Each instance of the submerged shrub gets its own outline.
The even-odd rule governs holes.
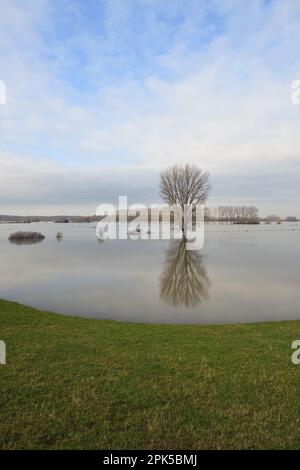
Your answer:
[[[42,233],[36,232],[24,232],[18,231],[20,232],[16,232],[9,235],[9,241],[13,243],[20,244],[24,244],[37,243],[43,240],[45,237]]]

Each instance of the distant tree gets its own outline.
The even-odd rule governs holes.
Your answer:
[[[253,223],[259,223],[259,212],[257,208],[253,206],[221,206],[217,208],[218,212],[217,220],[220,222],[229,222],[245,224],[248,223],[252,224]]]
[[[168,168],[161,172],[160,179],[160,194],[163,200],[170,206],[179,206],[181,209],[182,219],[181,223],[183,233],[184,231],[185,223],[184,218],[185,210],[188,205],[191,210],[193,210],[197,204],[204,204],[207,199],[210,187],[209,180],[209,173],[203,170],[198,166],[194,164],[185,164],[183,165],[175,165]]]

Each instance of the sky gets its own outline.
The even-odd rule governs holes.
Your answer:
[[[292,83],[300,78],[300,0],[85,0],[0,0],[0,78],[6,86],[6,104],[0,104],[0,214],[34,215],[39,214],[94,214],[99,203],[116,203],[119,195],[127,195],[129,203],[159,203],[159,173],[165,167],[176,163],[193,162],[210,172],[212,188],[208,205],[257,205],[261,215],[272,214],[300,216],[300,105],[291,104]]]

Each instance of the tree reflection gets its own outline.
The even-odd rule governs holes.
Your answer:
[[[203,256],[200,251],[186,249],[187,238],[183,238],[180,240],[173,240],[167,252],[164,268],[160,278],[160,296],[163,301],[174,306],[179,306],[192,307],[209,298],[208,292],[210,283],[204,262]]]

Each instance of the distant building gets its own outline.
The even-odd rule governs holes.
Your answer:
[[[287,218],[286,216],[286,221],[289,222],[295,222],[297,221],[297,217],[293,216],[288,216]]]

